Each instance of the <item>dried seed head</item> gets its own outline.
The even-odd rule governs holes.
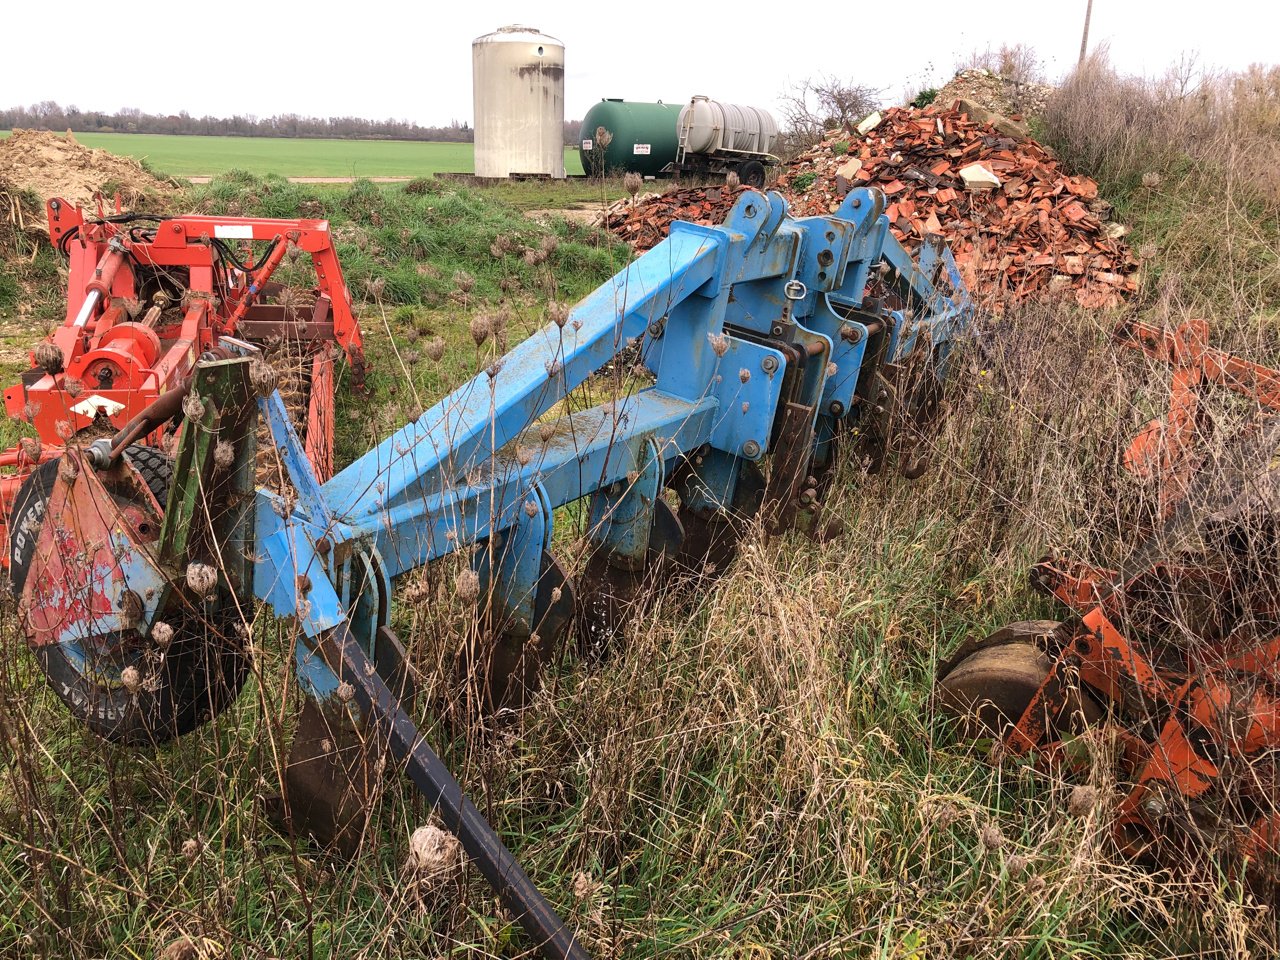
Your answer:
[[[1157,256],[1158,250],[1157,245],[1151,242],[1146,242],[1139,247],[1138,254],[1141,259],[1146,260],[1150,260]]]
[[[202,846],[199,840],[194,838],[189,838],[183,842],[181,849],[182,854],[185,859],[190,862],[194,861],[200,854]]]
[[[741,184],[740,178],[736,171],[731,171],[727,173],[725,180],[726,187],[731,190],[737,189]]]
[[[595,131],[595,141],[601,150],[606,149],[611,142],[613,137],[612,133],[603,126],[598,126]]]
[[[563,592],[561,587],[554,587],[551,594],[551,602],[554,604],[560,601]]]
[[[707,336],[712,349],[717,357],[723,357],[726,353],[729,347],[729,341],[728,337],[722,334],[709,333]]]
[[[549,257],[557,251],[559,243],[558,237],[548,234],[543,237],[539,244],[539,248],[545,257]]]
[[[1027,858],[1020,854],[1014,854],[1006,859],[1006,867],[1010,876],[1017,878],[1026,872],[1029,862]]]
[[[376,298],[380,298],[384,293],[386,286],[386,277],[379,276],[366,281],[366,286],[370,294]]]
[[[744,367],[739,370],[739,379],[741,383],[745,384],[749,382],[751,378],[751,371]]]
[[[200,597],[206,597],[212,594],[217,587],[218,579],[217,571],[213,567],[203,563],[193,562],[186,567],[185,577],[186,583],[189,589]]]
[[[63,389],[73,399],[81,396],[84,392],[84,384],[82,380],[68,376],[63,378]]]
[[[539,432],[539,436],[543,444],[549,444],[555,436],[556,431],[555,427],[552,423],[548,422],[540,425]]]
[[[473,570],[465,569],[459,572],[455,582],[456,591],[460,599],[465,602],[473,602],[478,598],[480,591],[480,582],[478,574]]]
[[[477,314],[471,319],[470,326],[470,334],[474,342],[477,347],[481,346],[488,338],[491,332],[490,319],[487,314]]]
[[[1142,186],[1146,188],[1153,189],[1161,185],[1162,181],[1162,176],[1157,172],[1151,171],[1143,174],[1142,179]]]
[[[215,466],[218,470],[225,470],[231,466],[234,461],[234,447],[229,441],[221,440],[216,443],[213,457]]]
[[[138,669],[131,665],[124,668],[121,672],[121,682],[126,691],[130,694],[135,694],[141,689],[142,683],[141,675]]]
[[[57,345],[47,342],[42,342],[33,349],[33,358],[35,365],[41,368],[48,374],[55,375],[64,369],[64,356],[61,350]]]
[[[559,376],[563,369],[563,365],[559,360],[549,359],[544,364],[546,370],[549,377],[555,377]]]
[[[581,900],[586,900],[592,897],[600,887],[599,882],[592,880],[584,871],[580,871],[575,874],[573,885],[573,893],[576,899]]]
[[[354,687],[350,682],[342,681],[337,688],[337,697],[341,703],[350,703],[354,697],[355,693]]]
[[[433,361],[438,361],[443,357],[445,350],[445,340],[441,337],[436,337],[426,344],[425,351],[428,357]]]
[[[525,248],[523,255],[523,259],[526,264],[532,266],[538,265],[544,261],[547,257],[540,250],[531,248]]]
[[[279,378],[277,371],[269,364],[261,359],[256,359],[250,365],[250,382],[257,394],[262,397],[268,397],[276,390]]]
[[[192,421],[198,421],[202,419],[206,410],[205,405],[198,394],[192,392],[183,401],[182,405],[185,416]]]
[[[461,844],[454,835],[433,825],[417,828],[411,835],[404,870],[413,880],[434,885],[447,880],[459,873],[463,864]]]
[[[529,500],[524,503],[523,508],[525,515],[530,518],[535,517],[538,513],[539,509],[537,504],[533,500]]]
[[[550,320],[555,323],[558,327],[563,328],[569,316],[569,309],[567,305],[562,304],[555,300],[550,300],[547,305],[547,314]]]
[[[518,463],[522,466],[527,466],[533,458],[534,451],[529,447],[522,445],[517,445],[516,456]]]
[[[640,174],[633,172],[628,172],[624,177],[623,184],[624,188],[633,199],[637,196],[643,185],[643,180]]]
[[[989,823],[982,828],[979,835],[983,848],[989,851],[997,851],[1004,845],[1004,837],[999,827],[994,824]]]
[[[454,273],[453,277],[453,281],[455,285],[462,293],[467,294],[473,290],[476,282],[474,277],[465,271],[459,270]]]
[[[55,432],[58,437],[65,441],[70,440],[75,432],[69,420],[58,420],[55,425]]]
[[[58,471],[58,478],[69,485],[74,483],[80,471],[74,461],[64,456],[59,462]]]
[[[158,955],[158,960],[204,960],[209,955],[199,942],[187,936],[182,936],[167,944]]]
[[[19,440],[19,446],[24,458],[32,463],[38,463],[42,452],[42,445],[39,437],[24,437]]]
[[[172,627],[167,623],[162,621],[158,621],[152,626],[150,634],[151,638],[154,645],[163,651],[168,649],[172,642],[174,632]]]
[[[1069,814],[1076,817],[1084,817],[1089,815],[1094,809],[1097,803],[1097,792],[1094,787],[1086,785],[1075,785],[1069,794],[1067,806]]]

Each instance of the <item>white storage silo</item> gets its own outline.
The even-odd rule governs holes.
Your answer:
[[[476,176],[504,178],[523,174],[564,178],[564,48],[561,42],[528,26],[510,25],[473,40],[474,163]]]

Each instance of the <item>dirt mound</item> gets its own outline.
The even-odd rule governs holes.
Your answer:
[[[941,108],[949,109],[956,100],[969,100],[1000,115],[1020,119],[1041,114],[1054,88],[1044,84],[1017,81],[979,68],[961,71],[939,91],[934,102]]]
[[[47,131],[25,130],[18,129],[8,138],[0,140],[0,176],[17,187],[32,191],[45,200],[60,197],[73,202],[88,203],[100,190],[109,197],[119,192],[126,208],[137,208],[172,196],[175,186],[146,172],[137,161],[79,144],[70,133],[64,136]]]
[[[891,232],[913,252],[928,233],[943,235],[979,298],[989,303],[1021,299],[1048,289],[1072,292],[1080,305],[1090,308],[1113,306],[1137,289],[1136,262],[1123,238],[1127,228],[1107,221],[1111,206],[1099,198],[1096,181],[1066,174],[1047,150],[1032,139],[1007,137],[991,126],[955,110],[893,108],[862,137],[850,132],[823,141],[792,161],[779,183],[796,216],[825,215],[835,211],[851,188],[877,186],[885,193]]]

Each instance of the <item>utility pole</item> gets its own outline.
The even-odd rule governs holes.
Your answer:
[[[1083,66],[1086,57],[1088,36],[1093,0],[1088,0],[1087,5],[1079,57],[1078,66]]]

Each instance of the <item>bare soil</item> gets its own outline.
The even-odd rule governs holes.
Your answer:
[[[167,198],[174,193],[175,183],[151,175],[135,160],[81,145],[70,132],[63,136],[51,132],[18,129],[0,143],[0,177],[21,188],[31,190],[45,201],[57,197],[76,203],[88,203],[105,188],[110,195],[119,192],[125,207],[135,207],[141,202]]]

